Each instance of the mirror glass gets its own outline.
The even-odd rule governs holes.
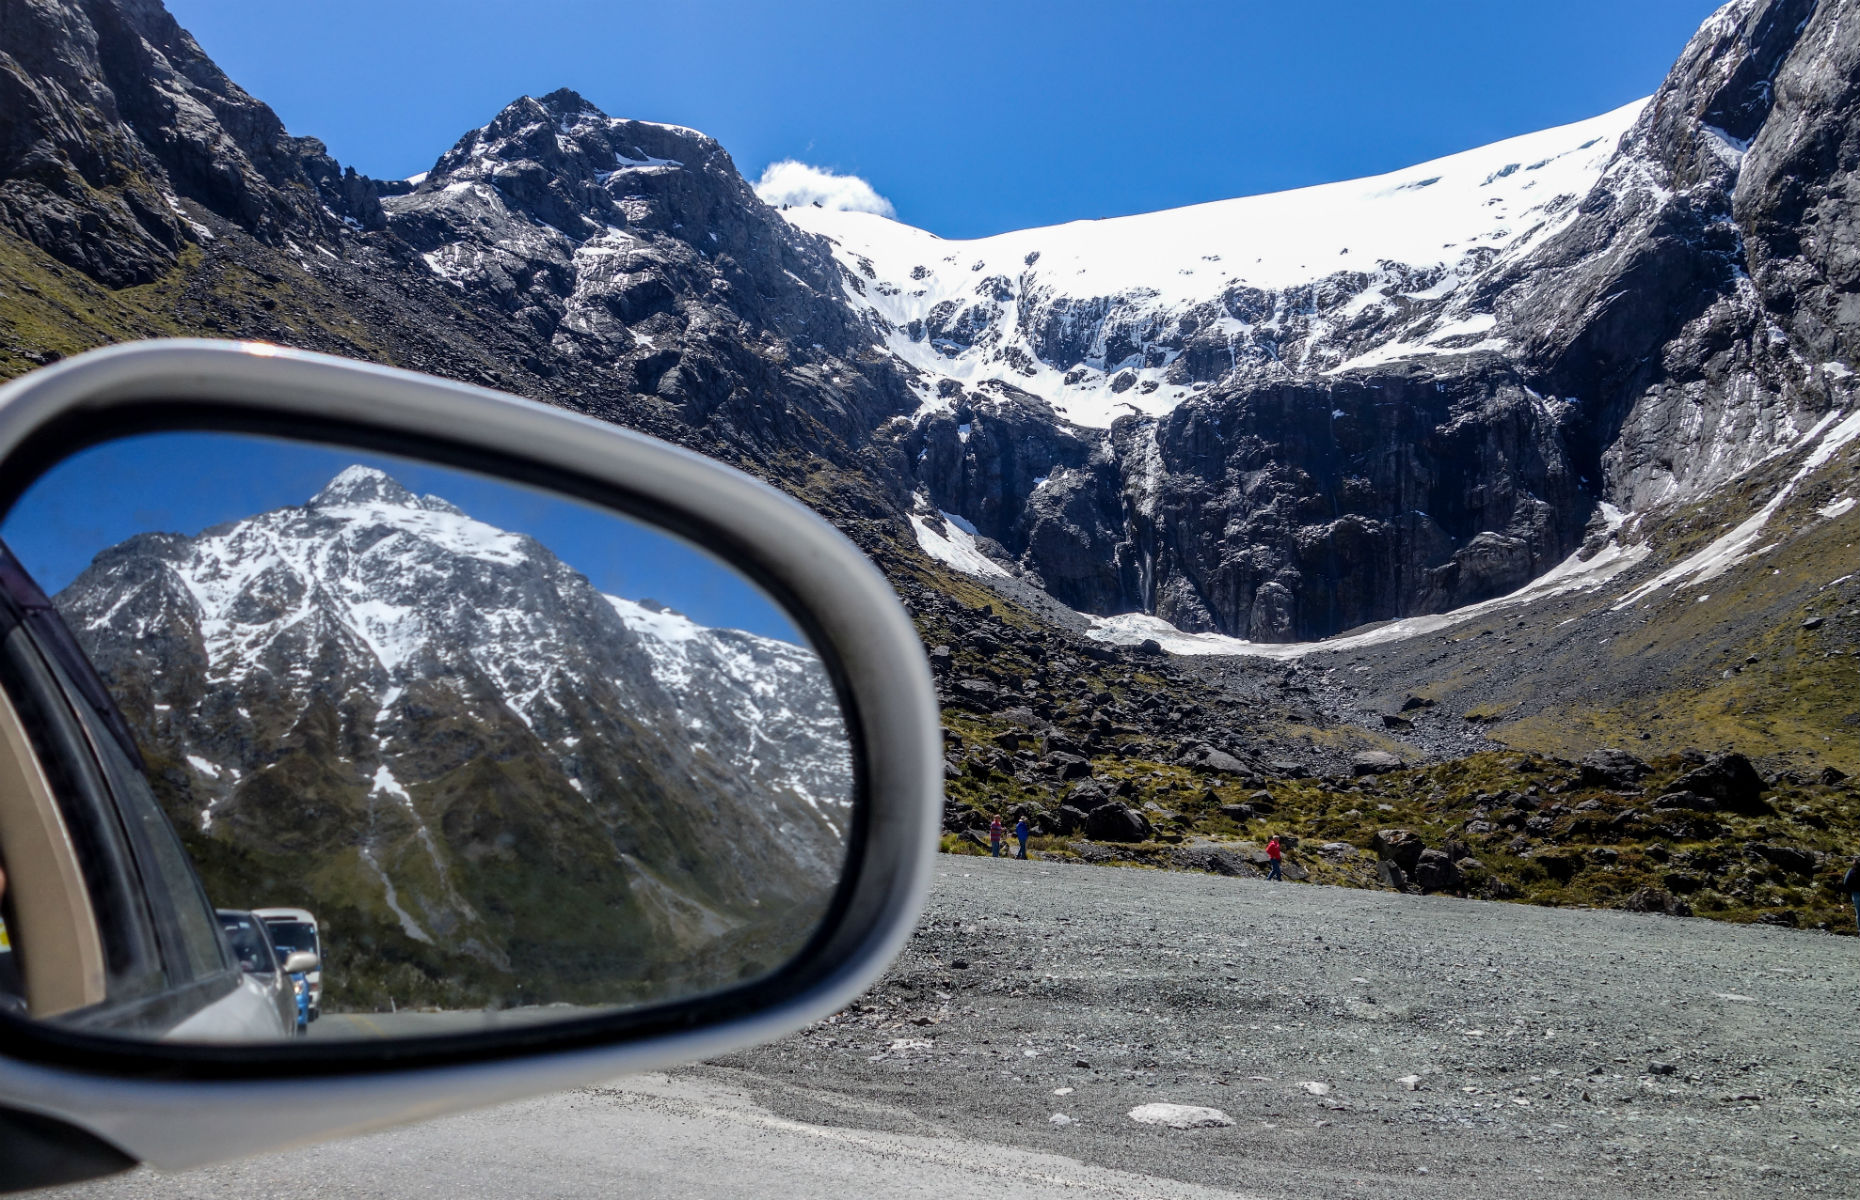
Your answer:
[[[60,462],[25,491],[0,524],[8,553],[0,564],[0,866],[5,870],[0,1006],[33,1019],[118,1036],[212,1041],[446,1035],[689,998],[758,979],[791,960],[818,926],[840,877],[855,788],[850,741],[826,666],[783,609],[737,570],[701,548],[627,515],[476,473],[370,452],[239,434],[156,433],[105,443]]]

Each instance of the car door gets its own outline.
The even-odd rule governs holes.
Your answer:
[[[68,922],[95,966],[79,970],[90,980],[37,1008],[69,1027],[157,1037],[185,1030],[241,1038],[269,1030],[264,999],[241,988],[241,975],[196,873],[142,773],[136,749],[111,699],[41,591],[4,547],[0,547],[0,675],[12,700],[12,744],[28,755],[51,782],[67,853],[88,893],[87,911]],[[23,927],[19,951],[30,985],[40,962],[53,966],[48,944]]]

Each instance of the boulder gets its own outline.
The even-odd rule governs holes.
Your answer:
[[[1104,781],[1096,779],[1084,779],[1074,784],[1065,795],[1062,803],[1083,812],[1089,812],[1113,801],[1116,797],[1114,789]]]
[[[1375,834],[1371,842],[1371,848],[1383,859],[1394,863],[1407,873],[1413,873],[1425,848],[1421,838],[1412,831],[1404,829],[1382,829]]]
[[[1386,751],[1372,750],[1357,753],[1351,760],[1353,774],[1358,777],[1376,775],[1400,769],[1405,765],[1399,757]]]
[[[1178,764],[1209,773],[1243,774],[1248,773],[1248,766],[1233,755],[1211,746],[1201,745],[1191,749],[1178,759]]]
[[[1152,832],[1151,825],[1145,817],[1121,803],[1108,803],[1090,811],[1086,816],[1085,833],[1093,840],[1129,843],[1148,840]]]
[[[960,678],[955,683],[953,689],[955,700],[968,702],[971,707],[976,707],[980,712],[992,707],[1000,689],[988,680],[976,678]]]
[[[1088,777],[1091,773],[1091,763],[1080,755],[1063,752],[1056,752],[1049,755],[1044,764],[1048,772],[1062,781],[1066,781]]]
[[[1413,881],[1425,892],[1458,890],[1462,882],[1461,872],[1453,860],[1445,851],[1434,849],[1421,850],[1412,874]]]
[[[1819,774],[1818,779],[1821,784],[1828,786],[1838,785],[1847,779],[1846,773],[1833,766],[1825,766]]]
[[[1711,756],[1705,764],[1682,776],[1673,783],[1673,791],[1689,791],[1716,799],[1726,810],[1746,815],[1763,815],[1771,810],[1761,797],[1767,786],[1745,755],[1735,753]]]
[[[1803,875],[1813,874],[1817,868],[1816,857],[1812,851],[1794,847],[1758,843],[1754,843],[1747,847],[1747,852],[1751,857],[1766,860],[1788,874]]]
[[[1651,770],[1648,764],[1633,754],[1617,748],[1602,748],[1584,756],[1579,765],[1579,779],[1582,786],[1617,788],[1632,787]]]
[[[1548,876],[1560,883],[1567,883],[1588,864],[1581,852],[1571,851],[1544,853],[1535,856],[1535,860]]]
[[[1128,1117],[1138,1123],[1163,1126],[1180,1130],[1232,1126],[1235,1122],[1221,1110],[1198,1106],[1159,1102],[1141,1105],[1129,1111]]]
[[[1067,805],[1062,805],[1057,812],[1055,819],[1057,826],[1061,833],[1068,834],[1076,833],[1086,826],[1088,811]]]
[[[1650,887],[1637,890],[1622,900],[1617,907],[1627,911],[1661,913],[1674,916],[1690,916],[1692,912],[1690,906],[1662,889]]]
[[[1248,803],[1221,805],[1219,810],[1222,815],[1238,822],[1244,822],[1252,820],[1256,814],[1254,809]]]
[[[1404,892],[1408,890],[1408,877],[1401,867],[1395,863],[1385,859],[1378,862],[1377,868],[1379,877],[1382,882],[1395,890]]]

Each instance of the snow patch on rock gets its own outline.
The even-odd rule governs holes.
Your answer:
[[[1442,613],[1397,619],[1356,633],[1347,633],[1315,642],[1263,643],[1216,634],[1184,632],[1161,618],[1139,612],[1091,619],[1087,637],[1113,645],[1136,645],[1151,639],[1169,653],[1191,656],[1241,655],[1279,660],[1296,659],[1312,653],[1347,650],[1434,633],[1482,615],[1529,604],[1555,596],[1597,590],[1626,569],[1644,560],[1651,550],[1645,545],[1624,546],[1612,538],[1604,548],[1585,560],[1577,552],[1524,587],[1506,595]]]
[[[1009,578],[1011,573],[982,553],[977,546],[974,528],[969,522],[946,512],[941,514],[945,527],[942,533],[929,525],[924,517],[912,515],[911,524],[920,548],[932,558],[967,574],[982,578]]]

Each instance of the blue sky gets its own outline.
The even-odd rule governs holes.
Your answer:
[[[98,552],[141,532],[176,532],[193,535],[212,525],[307,501],[344,468],[355,463],[378,467],[417,494],[438,494],[475,518],[502,529],[530,534],[606,593],[629,599],[654,599],[705,625],[741,629],[798,644],[807,644],[780,609],[744,577],[707,554],[638,522],[525,487],[391,456],[230,434],[158,434],[107,443],[66,460],[35,482],[0,524],[0,536],[45,590],[53,594],[77,576]]]
[[[292,133],[322,137],[339,160],[380,178],[422,172],[454,141],[517,96],[572,86],[611,114],[688,125],[718,137],[753,181],[769,163],[789,158],[866,178],[906,222],[952,237],[1142,211],[1378,173],[1518,134],[1598,115],[1654,90],[1714,0],[1339,0],[1112,3],[1107,0],[788,0],[780,5],[740,0],[558,0],[544,5],[492,0],[318,0],[169,0],[169,8],[231,76],[278,111]]]

